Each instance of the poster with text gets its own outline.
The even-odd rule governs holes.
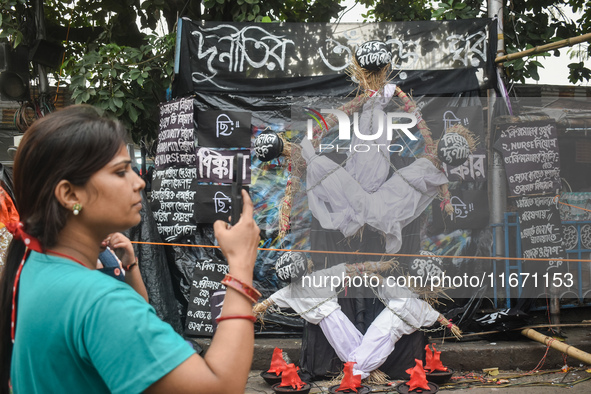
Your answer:
[[[251,112],[210,110],[199,112],[197,116],[197,138],[198,146],[202,147],[225,148],[249,148],[252,134],[251,129]]]
[[[197,161],[195,146],[193,116],[193,98],[184,98],[160,104],[160,124],[157,151],[155,158],[155,167],[152,179],[151,206],[158,230],[163,239],[168,242],[174,242],[183,237],[194,234],[196,227],[193,217],[194,201],[197,173],[196,165]]]
[[[450,201],[454,211],[449,215],[442,211],[440,207],[441,200],[434,200],[433,205],[433,226],[432,230],[435,232],[443,232],[447,233],[459,229],[480,229],[488,226],[489,218],[488,195],[486,190],[450,190],[451,197]]]
[[[156,155],[154,160],[155,164],[155,169],[161,169],[173,166],[194,166],[196,162],[194,132],[193,99],[189,98],[183,98],[160,104],[160,116],[158,140]]]
[[[194,196],[195,210],[194,208],[195,221],[200,224],[213,223],[217,220],[227,221],[232,212],[232,187],[228,185],[199,185]],[[247,191],[250,190],[246,187],[242,187]]]
[[[251,164],[250,149],[244,149],[234,150],[199,147],[197,150],[197,164],[198,172],[197,181],[203,183],[223,183],[228,184],[233,182],[234,170],[238,164],[235,160],[237,154],[241,153],[243,158],[242,161],[242,172],[240,176],[242,180],[242,184],[250,184],[251,180]]]

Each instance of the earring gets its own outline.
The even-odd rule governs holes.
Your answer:
[[[78,215],[80,212],[82,208],[80,204],[79,203],[75,203],[73,206],[73,213],[74,215]]]

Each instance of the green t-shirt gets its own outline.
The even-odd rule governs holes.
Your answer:
[[[190,345],[167,324],[158,318],[153,307],[149,304],[128,285],[100,272],[88,269],[68,259],[31,252],[22,272],[20,280],[16,332],[12,358],[11,377],[14,393],[70,393],[74,392],[95,393],[140,393],[180,364],[195,352]]]

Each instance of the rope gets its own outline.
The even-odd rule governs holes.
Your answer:
[[[335,251],[312,250],[296,249],[274,248],[263,248],[261,247],[256,250],[263,251],[281,251],[285,252],[289,251],[293,252],[314,253],[353,255],[375,256],[394,257],[420,257],[424,259],[425,255],[417,254],[382,253],[372,252],[357,252]],[[506,257],[502,256],[486,256],[440,255],[429,255],[429,257],[468,259],[495,260],[535,261],[549,261],[545,258]],[[213,248],[219,249],[220,247],[216,245],[182,244],[155,242],[131,241],[131,243],[139,244],[171,246],[190,247]],[[563,259],[560,261],[569,262],[591,262],[591,259]]]

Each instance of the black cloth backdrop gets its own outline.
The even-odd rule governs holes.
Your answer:
[[[465,92],[495,87],[496,20],[487,19],[435,22],[407,22],[364,24],[274,24],[195,22],[182,18],[179,28],[175,76],[172,97],[193,96],[195,111],[218,110],[251,111],[253,125],[276,123],[289,124],[292,98],[299,96],[351,97],[358,86],[344,73],[358,44],[375,39],[386,41],[391,47],[394,55],[394,82],[405,91],[412,91],[414,97],[421,95],[461,95]],[[173,247],[159,247],[152,268],[146,270],[145,279],[159,315],[181,332],[184,325],[193,269],[196,261],[219,256],[217,249]],[[303,332],[301,366],[312,377],[337,374],[342,367],[318,326],[306,324]],[[423,358],[425,337],[421,331],[399,340],[394,351],[381,369],[393,378],[406,376],[405,369],[412,366],[414,358]],[[379,300],[349,297],[340,300],[343,310],[363,333],[383,307]],[[328,244],[337,245],[332,238],[342,237],[341,233],[322,230],[312,223],[312,249],[331,250]],[[419,249],[419,218],[404,229],[402,253],[417,253]],[[381,236],[371,230],[365,232],[363,241],[349,240],[346,250],[376,250],[382,241]],[[178,243],[214,245],[212,225],[198,224],[196,234],[182,239]],[[147,229],[152,223],[147,219],[141,228],[130,231],[132,239],[153,241],[159,238],[154,225],[151,231]],[[282,333],[301,326],[301,319],[273,316],[272,320]],[[261,272],[255,270],[255,284],[267,297],[272,291]],[[333,265],[344,261],[332,260],[331,254],[321,264]],[[320,265],[321,255],[314,257]],[[359,255],[356,261],[365,260]]]
[[[182,297],[178,297],[179,281],[174,276],[175,268],[173,264],[175,258],[169,255],[170,250],[168,246],[148,244],[153,243],[159,244],[163,242],[158,231],[157,226],[145,193],[142,192],[141,222],[127,231],[125,235],[131,240],[145,243],[133,245],[140,267],[141,275],[147,290],[150,304],[154,307],[159,317],[170,324],[177,332],[182,333],[183,325],[181,318],[184,314],[183,310]]]

